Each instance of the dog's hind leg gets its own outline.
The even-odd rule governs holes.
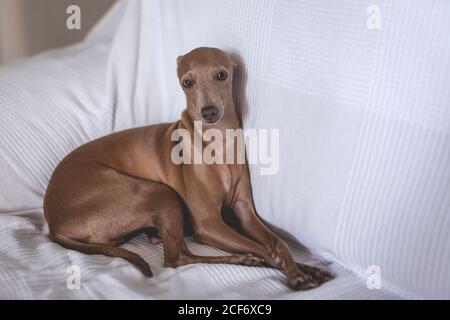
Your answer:
[[[166,207],[165,213],[158,215],[157,219],[154,220],[155,226],[158,231],[163,243],[164,249],[165,261],[164,265],[167,267],[176,267],[193,263],[212,263],[235,264],[251,266],[261,265],[263,260],[252,255],[248,254],[239,254],[223,256],[202,256],[194,255],[188,248],[184,238],[183,217],[183,210],[180,198],[176,201],[170,201],[171,205]]]

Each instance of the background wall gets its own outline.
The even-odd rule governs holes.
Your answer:
[[[64,46],[79,42],[116,0],[0,0],[0,63],[14,58],[32,55],[51,48]],[[73,4],[80,6],[81,10],[81,30],[69,30],[66,26],[66,22],[68,15],[66,12],[67,7]]]

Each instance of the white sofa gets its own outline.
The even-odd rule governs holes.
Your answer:
[[[84,41],[78,45],[7,64],[0,68],[0,262],[0,298],[53,298],[218,299],[361,299],[450,298],[450,40],[450,2],[442,0],[431,3],[417,0],[379,1],[274,0],[222,1],[136,0],[118,2]],[[99,136],[128,127],[176,120],[184,106],[184,98],[176,79],[176,57],[198,46],[216,46],[237,54],[243,59],[246,76],[240,86],[246,91],[241,100],[245,128],[280,129],[280,167],[277,175],[261,176],[258,164],[251,167],[254,197],[259,214],[269,223],[291,239],[292,249],[299,261],[326,266],[337,274],[337,278],[316,289],[303,292],[292,292],[282,283],[283,275],[273,269],[220,265],[190,265],[176,269],[162,268],[162,246],[148,244],[145,237],[139,235],[124,246],[143,256],[151,265],[155,276],[148,280],[126,261],[102,256],[89,256],[62,248],[49,240],[42,211],[42,200],[48,180],[58,161],[77,146]],[[81,289],[70,290],[65,286],[74,265],[81,271]],[[189,242],[191,249],[200,254],[217,254],[218,250]],[[375,289],[370,285],[375,276],[382,288]]]

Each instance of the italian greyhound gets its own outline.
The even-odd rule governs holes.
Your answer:
[[[184,129],[194,137],[196,129],[194,123],[199,121],[207,128],[213,128],[224,133],[226,129],[240,129],[241,125],[233,97],[232,82],[238,63],[232,56],[216,48],[201,47],[177,58],[177,72],[180,84],[186,96],[187,106],[178,122],[136,128],[114,133],[80,146],[62,160],[54,171],[45,194],[44,211],[49,227],[50,238],[65,247],[88,254],[100,254],[123,258],[134,264],[148,277],[152,276],[151,267],[138,255],[119,246],[139,231],[157,230],[151,238],[151,242],[163,241],[164,250],[164,267],[176,267],[192,263],[215,263],[238,264],[251,266],[264,265],[282,270],[286,275],[288,285],[294,289],[301,290],[313,288],[332,278],[332,274],[318,268],[295,262],[286,244],[264,224],[257,214],[253,202],[249,172],[247,164],[182,164],[175,164],[171,156],[175,143],[171,137],[176,129]],[[226,256],[205,257],[192,254],[184,241],[184,215],[187,211],[191,220],[194,240],[233,253]],[[231,210],[239,224],[240,233],[225,223],[221,214],[225,208]]]

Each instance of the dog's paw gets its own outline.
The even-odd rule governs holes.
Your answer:
[[[315,281],[310,275],[306,274],[300,272],[300,273],[297,274],[293,276],[289,276],[287,279],[288,286],[295,290],[305,290],[312,289],[320,285]]]
[[[334,275],[327,271],[317,267],[296,263],[299,271],[292,275],[288,276],[287,280],[288,284],[292,289],[297,290],[306,290],[315,288],[328,281],[334,278]]]
[[[242,264],[249,266],[258,266],[262,265],[264,261],[261,259],[254,256],[250,254],[248,254],[242,256]]]
[[[306,265],[304,264],[296,263],[298,268],[304,273],[312,277],[313,280],[320,285],[321,284],[335,278],[335,276],[331,273],[323,269],[313,266]]]

